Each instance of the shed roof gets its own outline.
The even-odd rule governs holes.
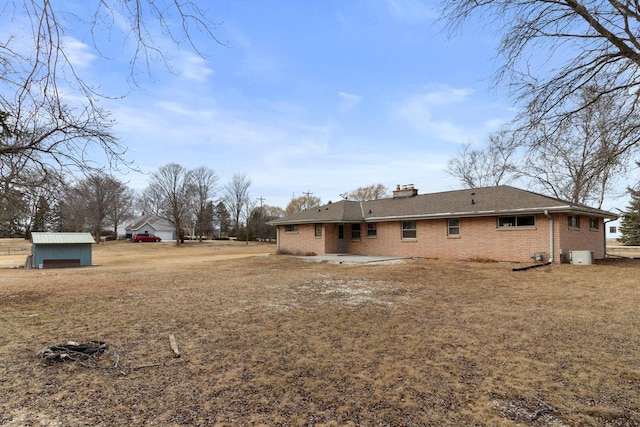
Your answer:
[[[346,200],[310,209],[300,213],[271,221],[273,225],[336,222],[389,221],[455,217],[468,217],[527,214],[550,212],[563,212],[588,215],[607,218],[617,218],[617,214],[601,210],[509,186],[488,187],[433,193],[409,197],[380,199],[361,202]]]
[[[33,244],[53,245],[60,244],[94,244],[95,241],[91,233],[83,232],[31,232],[31,240]]]

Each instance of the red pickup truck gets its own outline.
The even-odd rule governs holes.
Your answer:
[[[134,234],[132,238],[132,241],[137,243],[138,242],[160,242],[161,238],[152,234]]]

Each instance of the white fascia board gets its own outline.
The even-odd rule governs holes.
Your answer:
[[[595,209],[576,207],[568,205],[564,206],[545,207],[502,210],[478,211],[456,212],[448,212],[429,214],[402,215],[377,217],[367,217],[364,222],[379,222],[405,220],[436,219],[462,217],[477,217],[498,216],[511,215],[534,214],[543,214],[545,211],[550,212],[583,212],[607,218],[613,217],[617,218],[618,216],[612,213]]]

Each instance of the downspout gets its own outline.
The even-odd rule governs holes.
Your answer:
[[[605,257],[608,255],[607,250],[607,224],[609,223],[617,220],[617,217],[616,219],[604,220],[603,221],[603,231],[604,249],[604,253]]]
[[[549,246],[550,244],[549,253],[549,264],[553,263],[554,257],[554,230],[553,232],[554,224],[554,220],[552,216],[550,215],[548,210],[544,210],[544,214],[547,218],[549,221],[549,241],[550,239]]]

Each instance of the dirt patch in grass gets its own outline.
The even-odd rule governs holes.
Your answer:
[[[42,425],[543,425],[640,425],[640,260],[610,259],[591,266],[556,265],[518,272],[511,271],[512,264],[418,260],[360,265],[308,263],[293,257],[273,255],[275,246],[238,243],[189,243],[177,249],[172,243],[138,244],[111,242],[94,247],[94,267],[58,270],[0,269],[0,425]],[[40,349],[67,341],[108,343],[109,349],[88,363],[48,363],[37,356]],[[176,358],[169,345],[169,334],[175,335],[182,357]]]

